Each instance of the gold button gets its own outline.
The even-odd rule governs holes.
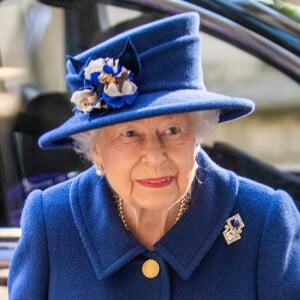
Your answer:
[[[160,271],[160,267],[157,261],[156,261],[152,259],[149,259],[145,261],[142,267],[142,272],[145,277],[151,279],[157,277]]]

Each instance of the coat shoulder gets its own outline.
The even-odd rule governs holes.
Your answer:
[[[258,182],[243,177],[237,176],[238,183],[237,201],[237,205],[245,208],[254,214],[259,215],[266,213],[272,207],[277,207],[283,209],[291,209],[297,211],[297,209],[293,200],[289,194],[285,191],[278,189],[273,188]]]
[[[35,191],[29,196],[30,201],[36,201],[40,200],[44,215],[46,220],[53,220],[53,222],[59,222],[63,221],[65,216],[71,215],[70,202],[70,198],[73,190],[80,190],[85,189],[91,180],[95,177],[95,172],[92,167],[77,176],[73,178],[53,186],[43,191]]]

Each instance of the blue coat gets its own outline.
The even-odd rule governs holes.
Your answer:
[[[41,299],[64,300],[73,299],[137,300],[230,299],[282,299],[287,300],[300,299],[300,216],[290,197],[284,191],[277,191],[239,176],[214,164],[202,151],[197,158],[199,166],[197,173],[199,183],[195,190],[191,207],[164,237],[155,244],[155,251],[149,251],[138,242],[124,227],[118,215],[111,191],[105,178],[96,176],[94,167],[73,179],[43,191],[34,191],[27,199],[22,218],[22,236],[11,263],[9,278],[9,286],[10,300],[30,300]],[[227,218],[239,213],[245,225],[241,234],[241,239],[230,245],[226,243],[222,234]],[[157,260],[160,270],[158,276],[152,279],[145,278],[141,270],[144,261],[150,258]]]

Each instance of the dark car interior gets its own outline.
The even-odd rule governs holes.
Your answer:
[[[24,111],[17,116],[12,132],[12,136],[19,177],[18,183],[6,193],[9,222],[12,225],[18,226],[23,203],[23,201],[32,190],[37,189],[44,189],[50,186],[73,177],[88,167],[90,164],[82,158],[71,149],[63,149],[60,151],[50,150],[46,151],[41,149],[38,145],[38,138],[45,132],[59,125],[72,115],[72,106],[70,102],[68,93],[47,93],[45,94],[40,94],[29,102]]]

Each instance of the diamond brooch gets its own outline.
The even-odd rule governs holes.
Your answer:
[[[229,245],[241,239],[241,236],[242,230],[244,227],[245,226],[239,214],[237,214],[227,219],[226,222],[223,233],[223,235],[227,244]]]

